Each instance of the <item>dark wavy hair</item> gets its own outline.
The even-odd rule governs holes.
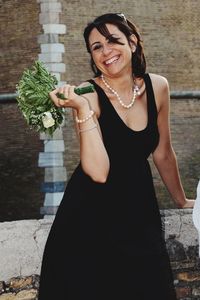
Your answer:
[[[89,44],[89,36],[92,30],[95,28],[104,36],[109,40],[111,40],[116,43],[121,44],[117,39],[111,36],[105,24],[112,24],[118,27],[118,28],[126,37],[130,43],[130,37],[133,33],[137,38],[137,44],[136,51],[132,55],[132,67],[134,76],[138,77],[142,77],[146,71],[146,60],[144,54],[141,36],[140,35],[138,29],[135,24],[126,19],[124,15],[120,13],[108,13],[98,17],[93,21],[89,23],[84,30],[84,37],[87,49],[91,56],[91,67],[96,77],[100,75],[101,71],[97,68],[93,60]]]

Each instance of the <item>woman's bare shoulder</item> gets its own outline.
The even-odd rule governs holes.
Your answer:
[[[169,100],[169,86],[167,78],[166,78],[163,76],[156,74],[150,73],[149,75],[151,79],[154,92],[155,98],[156,103],[158,112],[159,112],[162,106],[166,104]]]
[[[161,75],[152,73],[149,73],[149,75],[152,81],[152,84],[158,89],[168,88],[168,84],[169,86],[167,78]]]

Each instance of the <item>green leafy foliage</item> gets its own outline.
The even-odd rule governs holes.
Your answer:
[[[64,114],[64,109],[56,107],[48,94],[55,89],[57,82],[58,84],[56,77],[49,73],[46,69],[41,61],[36,61],[31,68],[24,71],[20,80],[16,87],[18,96],[17,97],[18,106],[27,122],[30,127],[39,132],[44,132],[52,136],[53,132],[60,126],[63,120]],[[51,113],[51,115],[54,120],[54,124],[50,127],[46,128],[43,122],[43,118],[46,112]]]

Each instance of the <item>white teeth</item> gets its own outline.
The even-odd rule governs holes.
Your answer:
[[[112,58],[106,61],[105,60],[105,64],[110,64],[118,60],[119,58],[119,56],[116,57],[116,56]]]

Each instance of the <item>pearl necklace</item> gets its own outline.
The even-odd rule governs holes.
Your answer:
[[[130,103],[127,105],[122,101],[118,93],[106,82],[104,77],[102,73],[101,75],[101,78],[104,84],[117,98],[121,106],[127,109],[130,109],[133,105],[135,101],[137,95],[140,95],[139,87],[134,83],[133,96],[133,97]]]

